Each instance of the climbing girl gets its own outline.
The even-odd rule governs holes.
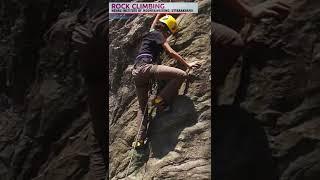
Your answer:
[[[184,70],[189,68],[196,68],[200,67],[200,64],[196,62],[189,63],[175,51],[170,46],[167,40],[169,36],[176,32],[177,28],[176,20],[170,15],[162,16],[158,13],[152,24],[149,32],[144,35],[138,55],[136,57],[134,67],[132,72],[139,104],[139,108],[137,118],[137,122],[139,130],[137,140],[138,141],[133,143],[133,146],[137,148],[143,146],[146,135],[146,128],[148,120],[147,117],[147,108],[149,83],[151,79],[166,80],[170,80],[152,102],[160,112],[169,106],[174,98],[178,93],[179,88],[185,79],[188,78],[188,74]],[[185,67],[183,71],[180,69],[163,65],[160,65],[159,56],[163,49],[171,57],[175,59]]]

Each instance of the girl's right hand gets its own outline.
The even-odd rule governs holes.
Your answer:
[[[193,68],[198,68],[202,65],[198,62],[190,62],[192,63],[188,63],[188,67],[192,69]]]

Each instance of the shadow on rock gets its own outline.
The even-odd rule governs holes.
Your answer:
[[[178,96],[173,103],[169,112],[164,112],[158,115],[152,120],[150,130],[151,141],[150,144],[152,155],[157,158],[162,158],[167,154],[174,149],[178,142],[178,137],[183,129],[190,126],[194,125],[197,121],[198,115],[195,109],[193,102],[189,97],[185,96]]]
[[[274,180],[278,179],[276,175],[275,165],[272,159],[271,152],[268,143],[267,137],[264,130],[260,126],[257,120],[250,114],[244,110],[236,106],[220,106],[214,108],[213,145],[213,155],[214,161],[213,165],[215,174],[213,176],[219,180],[232,180],[236,179],[257,180]]]

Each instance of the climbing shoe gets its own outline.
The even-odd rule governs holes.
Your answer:
[[[169,112],[171,109],[169,105],[165,104],[164,105],[158,106],[157,107],[156,113],[159,114],[157,113]]]
[[[153,98],[151,102],[153,103],[151,104],[157,106],[162,104],[166,102],[165,101],[162,97],[158,96],[154,97],[156,98]]]
[[[158,96],[156,96],[152,101],[152,105],[156,106],[157,110],[157,112],[165,112],[170,110],[170,107],[162,97]]]
[[[135,141],[132,143],[132,147],[136,149],[140,149],[144,147],[145,143],[143,140],[137,140],[139,141]]]

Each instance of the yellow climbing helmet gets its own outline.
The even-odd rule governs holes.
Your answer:
[[[167,25],[167,26],[172,34],[176,32],[177,28],[177,26],[176,19],[170,15],[165,15],[167,16],[163,16],[162,19],[161,17],[159,21]]]

